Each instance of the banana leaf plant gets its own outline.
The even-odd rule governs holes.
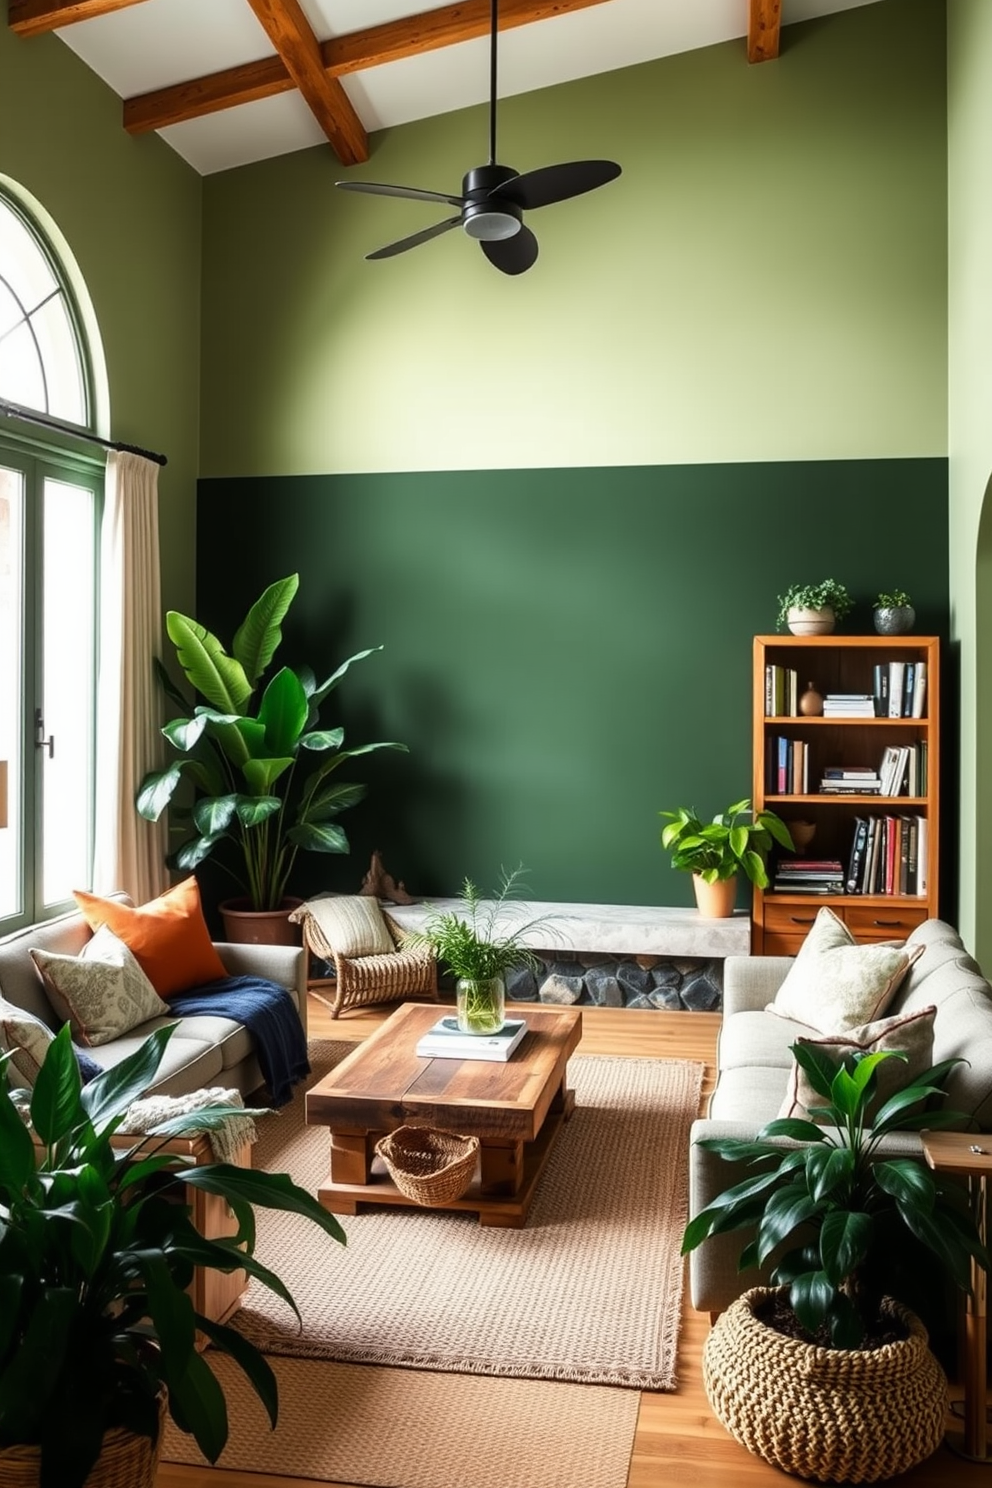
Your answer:
[[[893,1049],[837,1059],[811,1044],[796,1043],[791,1049],[823,1104],[808,1109],[812,1119],[778,1118],[761,1127],[755,1139],[704,1138],[699,1145],[729,1162],[751,1166],[754,1173],[724,1191],[688,1223],[681,1247],[685,1254],[713,1235],[744,1229],[754,1232],[741,1251],[738,1270],[764,1264],[784,1241],[797,1241],[772,1270],[773,1285],[789,1286],[789,1303],[800,1323],[818,1342],[824,1331],[834,1348],[857,1348],[877,1316],[880,1299],[891,1286],[895,1259],[906,1250],[907,1231],[963,1291],[970,1290],[970,1257],[975,1257],[987,1272],[990,1261],[961,1184],[930,1171],[922,1156],[882,1157],[877,1148],[890,1132],[967,1128],[967,1117],[933,1106],[945,1098],[944,1081],[958,1060],[939,1063],[894,1093],[871,1115],[877,1091],[876,1069],[884,1059],[907,1057]]]
[[[346,854],[349,841],[335,817],[364,797],[365,784],[335,780],[334,772],[348,760],[382,749],[407,749],[397,742],[365,744],[345,749],[343,728],[319,728],[320,707],[353,665],[382,648],[376,646],[353,655],[319,686],[311,669],[282,667],[270,678],[252,712],[249,707],[282,639],[281,624],[299,587],[295,574],[270,585],[252,607],[234,637],[231,655],[216,637],[190,617],[169,610],[165,626],[187,680],[206,703],[191,707],[160,662],[155,663],[164,688],[184,713],[163,727],[164,738],[184,757],[144,778],[135,801],[140,816],[156,822],[186,776],[199,793],[193,808],[173,807],[172,822],[191,822],[192,833],[169,858],[170,865],[191,872],[223,843],[234,844],[241,871],[218,859],[236,881],[253,910],[277,910],[285,897],[298,850]]]
[[[192,1166],[159,1150],[168,1137],[212,1130],[230,1115],[244,1116],[244,1107],[214,1107],[177,1117],[121,1147],[112,1141],[129,1107],[152,1083],[175,1025],[158,1028],[130,1055],[83,1086],[66,1024],[49,1047],[32,1093],[8,1089],[7,1055],[0,1056],[0,1448],[26,1444],[40,1447],[40,1488],[81,1488],[100,1451],[104,1432],[116,1426],[154,1438],[159,1429],[159,1399],[164,1389],[171,1417],[213,1463],[229,1435],[225,1396],[205,1354],[195,1347],[198,1330],[241,1367],[275,1427],[278,1408],[277,1382],[265,1358],[242,1334],[196,1312],[188,1289],[196,1266],[230,1273],[242,1268],[297,1310],[285,1283],[254,1257],[256,1205],[302,1215],[342,1244],[345,1237],[337,1220],[286,1175],[221,1163]],[[226,1239],[207,1239],[193,1227],[185,1190],[193,1187],[222,1197],[234,1213],[238,1230]]]

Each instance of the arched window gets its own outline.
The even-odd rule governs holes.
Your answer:
[[[19,204],[0,190],[0,398],[87,428],[90,405],[87,364],[78,315],[66,281],[52,250]]]
[[[40,435],[29,423],[3,417],[0,421],[0,761],[7,762],[7,826],[0,831],[0,932],[56,912],[71,901],[71,890],[91,882],[93,829],[98,540],[105,460],[78,451],[78,441],[55,432]],[[90,429],[93,403],[86,343],[68,275],[50,238],[21,200],[0,181],[0,402]]]

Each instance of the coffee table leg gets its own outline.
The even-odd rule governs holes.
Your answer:
[[[524,1174],[524,1141],[498,1144],[482,1140],[480,1154],[480,1185],[482,1194],[516,1194],[522,1186]]]
[[[333,1182],[351,1184],[369,1184],[371,1177],[371,1168],[374,1151],[375,1133],[341,1133],[332,1131],[330,1137],[330,1177]]]
[[[556,1093],[549,1108],[549,1114],[563,1113],[565,1121],[571,1117],[575,1108],[575,1092],[567,1087],[564,1079]]]

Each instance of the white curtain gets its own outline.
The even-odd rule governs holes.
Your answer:
[[[100,659],[97,689],[96,828],[93,889],[100,894],[123,888],[137,904],[149,901],[169,886],[169,877],[165,862],[167,843],[165,819],[154,825],[139,817],[134,804],[138,786],[147,771],[161,767],[165,746],[159,731],[163,722],[161,690],[153,670],[153,657],[161,657],[162,643],[158,516],[158,464],[128,451],[109,453],[101,547]]]

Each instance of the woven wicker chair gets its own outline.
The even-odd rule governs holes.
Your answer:
[[[431,947],[419,944],[404,944],[406,934],[385,912],[383,917],[396,947],[394,952],[361,956],[345,956],[338,953],[312,915],[296,911],[302,926],[304,946],[312,954],[334,965],[335,977],[308,978],[307,987],[325,1002],[335,1018],[345,1009],[414,997],[438,1001],[436,958]]]

